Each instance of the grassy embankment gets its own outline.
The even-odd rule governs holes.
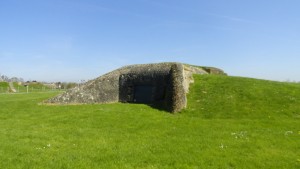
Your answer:
[[[9,86],[7,82],[0,82],[0,93],[3,93],[8,91],[9,90]]]
[[[234,77],[216,76],[204,76],[195,76],[195,83],[191,87],[188,97],[188,108],[180,113],[175,115],[152,108],[146,105],[128,104],[56,106],[37,105],[43,100],[55,95],[55,93],[35,93],[19,95],[0,95],[0,168],[154,168],[290,168],[300,168],[300,122],[300,85]]]
[[[28,83],[28,92],[42,92],[52,91],[55,90],[41,83],[37,82],[31,82],[33,83]],[[12,83],[14,84],[14,88],[15,88],[17,92],[22,93],[23,93],[27,92],[27,86],[21,85],[20,85],[16,82]]]
[[[22,84],[18,84],[17,82],[13,82],[13,85],[16,90],[16,93],[27,93],[27,91],[30,93],[33,92],[44,92],[55,91],[59,89],[54,89],[48,86],[41,83],[37,82],[28,83],[28,90],[27,89],[27,87]],[[0,82],[0,93],[11,93],[13,92],[9,89],[9,85],[8,82]]]

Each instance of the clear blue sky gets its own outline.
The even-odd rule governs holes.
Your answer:
[[[0,73],[10,76],[22,77],[26,80],[51,81],[75,81],[92,79],[121,66],[130,64],[174,61],[198,65],[213,66],[223,69],[230,75],[284,81],[288,80],[295,81],[300,81],[300,0],[295,0],[0,0]]]

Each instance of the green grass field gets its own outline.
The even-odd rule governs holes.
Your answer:
[[[188,108],[180,113],[172,114],[140,104],[119,104],[58,106],[40,105],[40,102],[59,93],[0,94],[0,168],[9,168],[13,169],[24,168],[142,168],[150,169],[159,168],[239,168],[262,168],[266,169],[283,168],[291,169],[300,167],[300,84],[283,83],[236,77],[197,75],[188,95]]]
[[[24,93],[41,92],[52,92],[58,90],[56,91],[61,91],[64,89],[58,89],[52,88],[48,86],[44,85],[41,83],[29,83],[28,85],[28,89],[27,91],[27,87],[22,84],[20,86],[17,82],[13,82],[13,85],[16,91],[16,93]],[[0,94],[7,93],[11,93],[13,92],[9,89],[9,85],[8,82],[0,82]]]
[[[3,93],[9,91],[9,86],[7,82],[0,82],[0,93]]]
[[[28,86],[28,92],[44,92],[56,90],[57,89],[51,89],[50,87],[46,86],[41,83],[29,83]],[[23,85],[20,85],[16,82],[13,83],[15,90],[16,88],[17,93],[26,93],[27,91],[27,87]]]

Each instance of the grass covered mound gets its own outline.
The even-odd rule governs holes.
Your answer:
[[[50,87],[38,82],[34,82],[30,83],[26,83],[26,85],[28,85],[28,92],[35,92],[50,91],[51,89]],[[18,92],[22,93],[23,92],[27,92],[27,86],[24,85],[25,84],[20,84],[16,82],[13,83],[14,87],[17,91]]]
[[[202,76],[195,76],[195,83],[191,86],[188,98],[188,108],[176,115],[154,109],[149,106],[140,104],[123,104],[54,106],[38,105],[41,101],[54,96],[56,93],[36,93],[12,95],[0,95],[0,168],[150,168],[267,168],[300,168],[299,144],[300,134],[300,85],[244,78],[217,76]]]
[[[202,76],[195,76],[196,83],[192,86],[189,98],[189,107],[186,111],[186,114],[193,116],[199,116],[203,118],[242,119],[264,119],[271,118],[275,119],[300,117],[300,84],[292,83],[286,83],[237,77],[215,76],[209,76],[206,75]]]
[[[0,82],[0,93],[4,93],[8,91],[9,91],[9,84],[6,82]]]
[[[0,88],[5,88],[9,87],[8,83],[6,82],[0,82]]]

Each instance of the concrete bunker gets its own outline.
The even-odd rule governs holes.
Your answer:
[[[50,99],[46,100],[45,103],[52,104],[83,104],[106,103],[113,103],[117,102],[128,103],[139,103],[151,105],[153,107],[165,110],[171,112],[177,112],[186,107],[187,103],[186,95],[188,92],[189,84],[193,82],[192,74],[208,74],[216,71],[219,74],[225,74],[222,70],[215,68],[211,68],[205,67],[205,69],[197,66],[193,66],[180,63],[158,63],[156,64],[150,64],[132,65],[126,66],[89,81],[79,87],[69,90],[62,94]]]

